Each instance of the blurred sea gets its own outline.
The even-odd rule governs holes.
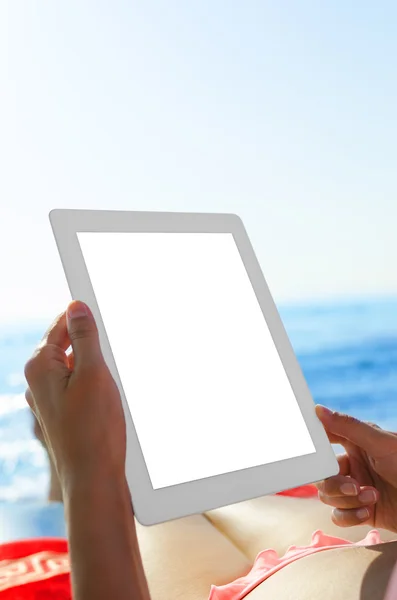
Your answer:
[[[383,427],[397,431],[397,299],[358,302],[278,307],[295,350],[315,401],[377,423]],[[32,435],[32,420],[24,399],[24,388],[23,366],[41,337],[47,324],[0,325],[0,501],[11,501],[19,499],[45,499],[48,483],[47,456]]]

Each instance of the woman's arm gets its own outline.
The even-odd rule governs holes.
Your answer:
[[[26,398],[39,423],[61,485],[68,530],[73,596],[74,600],[149,600],[149,594],[137,541],[133,511],[125,475],[126,443],[126,425],[119,391],[102,355],[97,328],[91,310],[81,302],[73,302],[48,330],[41,343],[25,366],[25,375],[29,385]],[[73,352],[69,355],[65,352],[71,344]]]
[[[72,583],[75,600],[149,600],[150,598],[139,550],[129,492],[125,479],[99,472],[88,476],[75,476],[68,486],[64,499],[70,549]]]

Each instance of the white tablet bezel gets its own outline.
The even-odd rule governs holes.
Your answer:
[[[91,309],[97,322],[103,354],[113,376],[119,387],[127,422],[127,443],[126,476],[136,517],[141,524],[150,525],[206,511],[323,479],[339,472],[337,460],[323,428],[315,413],[314,402],[284,327],[241,219],[233,214],[176,213],[54,209],[50,213],[50,220],[72,297],[86,302]],[[170,232],[231,233],[234,239],[288,377],[304,419],[316,449],[315,453],[277,462],[154,490],[151,483],[145,462],[95,296],[77,236],[77,232]]]

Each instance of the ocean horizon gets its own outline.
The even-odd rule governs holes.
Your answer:
[[[343,411],[365,420],[374,422],[387,429],[397,432],[397,298],[383,298],[333,302],[280,305],[279,310],[285,327],[295,351],[315,401],[334,409]],[[24,397],[25,381],[23,374],[24,365],[43,334],[47,324],[27,323],[0,323],[0,502],[22,500],[40,500],[46,497],[48,482],[48,467],[46,454],[32,433],[32,418]]]

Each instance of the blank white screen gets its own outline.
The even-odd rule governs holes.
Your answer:
[[[136,233],[78,232],[78,238],[154,490],[160,488],[312,453],[315,449],[268,328],[232,234],[204,233]]]

